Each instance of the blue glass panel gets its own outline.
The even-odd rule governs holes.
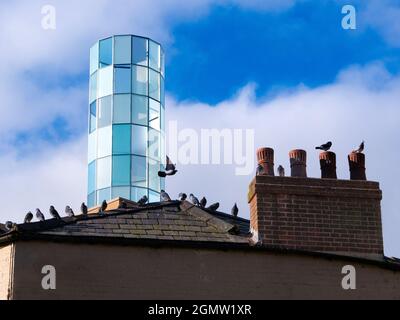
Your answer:
[[[147,66],[147,49],[148,43],[147,39],[142,38],[138,37],[133,37],[132,40],[132,62],[133,64],[137,64],[145,66]]]
[[[166,131],[165,130],[165,108],[161,106],[160,113],[160,127],[162,132]]]
[[[148,196],[148,192],[147,189],[142,188],[132,187],[131,192],[131,200],[136,201],[140,200],[144,195]]]
[[[88,194],[89,194],[95,191],[96,185],[96,162],[94,161],[90,163],[88,167]]]
[[[131,146],[131,125],[127,124],[129,125],[113,125],[113,154],[130,154]]]
[[[160,101],[163,107],[164,105],[165,107],[165,82],[163,78],[164,77],[160,77],[160,86],[161,84],[160,91]]]
[[[144,95],[148,95],[148,70],[146,67],[136,66],[132,66],[132,93]]]
[[[131,161],[132,168],[131,172],[132,174],[132,185],[137,186],[143,187],[147,187],[147,181],[146,183],[147,177],[147,170],[146,159],[145,157],[137,156],[132,156],[132,163]]]
[[[148,126],[148,98],[144,96],[132,95],[132,123],[144,125]]]
[[[162,76],[165,76],[165,54],[163,50],[161,48],[161,63],[160,61],[161,68],[161,72]]]
[[[149,201],[150,203],[155,202],[160,202],[160,194],[156,192],[150,190],[149,193]]]
[[[113,64],[112,63],[112,38],[107,38],[109,39],[102,40],[100,41],[99,46],[99,55],[100,67],[102,67]]]
[[[154,190],[156,191],[160,191],[160,177],[158,176],[158,172],[160,169],[160,162],[150,159],[149,160],[149,188]]]
[[[117,66],[119,67],[115,67],[114,74],[115,81],[114,88],[114,92],[118,94],[119,93],[130,93],[131,91],[131,68],[127,66]]]
[[[131,64],[131,36],[115,36],[114,39],[114,64]]]
[[[132,128],[132,154],[145,156],[146,155],[147,143],[147,127],[133,125]]]
[[[102,97],[110,95],[113,93],[113,70],[112,66],[98,70],[98,97]]]
[[[90,75],[98,69],[99,61],[99,46],[98,41],[90,50]]]
[[[97,97],[97,76],[98,72],[94,72],[90,77],[89,92],[89,103],[93,102]]]
[[[87,204],[88,208],[91,208],[95,206],[96,204],[96,193],[94,192],[90,194],[89,193],[87,200]]]
[[[112,126],[106,126],[108,127],[101,128],[96,132],[98,132],[97,147],[98,158],[107,156],[111,155],[112,147]]]
[[[89,128],[89,133],[94,132],[92,131],[96,130],[96,101],[94,101],[90,106],[90,111]]]
[[[97,205],[101,205],[101,204],[104,200],[108,200],[107,201],[111,199],[111,188],[107,188],[105,189],[104,189],[97,191]]]
[[[160,103],[152,99],[149,99],[149,126],[155,129],[160,130]]]
[[[149,70],[149,96],[154,99],[160,101],[160,74],[152,70]]]
[[[130,123],[131,121],[131,95],[129,94],[120,94],[118,95],[114,95],[113,112],[113,123]]]
[[[112,96],[108,96],[97,100],[99,101],[98,116],[98,127],[100,128],[111,125],[112,107]]]
[[[90,162],[96,159],[96,153],[97,141],[96,141],[97,136],[96,132],[92,132],[94,133],[89,134],[88,145],[88,161]]]
[[[107,158],[102,158],[97,160],[97,170],[96,175],[97,189],[101,189],[106,188],[111,186],[111,157],[105,157]]]
[[[157,131],[153,129],[149,129],[148,138],[149,148],[148,146],[149,152],[148,156],[155,159],[160,159],[160,133]]]
[[[158,72],[160,69],[160,46],[154,42],[150,40],[149,45],[149,66],[152,68],[157,70]]]
[[[131,167],[130,162],[130,158],[132,158],[128,155],[124,156],[113,156],[112,159],[112,185],[115,186],[119,186],[130,185],[130,169]]]
[[[120,197],[129,200],[131,199],[130,195],[130,191],[131,187],[127,186],[129,187],[112,187],[112,198],[114,199]]]

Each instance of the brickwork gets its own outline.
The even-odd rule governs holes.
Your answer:
[[[378,182],[360,181],[281,177],[257,176],[250,185],[249,196],[251,227],[255,240],[265,245],[270,245],[279,247],[314,251],[333,252],[358,256],[373,257],[383,257],[383,246],[380,205],[382,195]]]

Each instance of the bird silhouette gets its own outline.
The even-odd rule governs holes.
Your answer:
[[[200,203],[197,197],[196,197],[191,193],[189,196],[189,198],[192,204],[197,205],[195,206],[200,206]]]
[[[237,217],[238,215],[239,210],[236,203],[235,203],[232,209],[231,208],[231,212],[232,216]]]
[[[164,191],[166,190],[161,190],[160,197],[161,195],[161,199],[164,203],[165,202],[171,201],[171,199],[169,195],[167,195],[169,194]]]
[[[185,201],[187,198],[187,194],[185,193],[179,193],[178,197],[180,201]]]
[[[206,208],[205,207],[207,203],[207,200],[204,196],[200,201],[200,205],[202,208]]]
[[[332,146],[332,142],[331,141],[327,142],[327,143],[315,148],[315,149],[319,150],[328,151]]]
[[[45,217],[44,214],[40,211],[41,210],[37,208],[36,211],[36,216],[38,220],[42,222],[45,221]]]
[[[81,204],[81,212],[85,217],[88,213],[88,208],[84,202]]]
[[[141,200],[140,198],[138,202],[137,202],[139,206],[142,206],[146,204],[148,200],[148,198],[145,194],[142,198],[141,196]]]
[[[364,150],[365,144],[363,140],[362,143],[360,145],[358,149],[352,151],[352,153],[362,153]]]
[[[5,224],[5,228],[10,231],[11,230],[14,228],[15,224],[13,222],[9,221],[8,220]]]
[[[166,162],[165,171],[159,171],[157,176],[165,178],[167,176],[171,176],[175,175],[178,171],[175,164],[173,164],[168,156],[166,156]]]
[[[73,209],[69,206],[67,205],[65,209],[65,211],[66,215],[70,217],[74,217],[74,213]]]
[[[30,223],[32,221],[33,217],[33,216],[32,212],[29,211],[26,215],[24,219],[24,223],[27,224],[25,223]]]
[[[58,212],[53,205],[51,205],[49,211],[52,217],[56,219],[61,219],[61,218]]]
[[[280,177],[284,177],[285,175],[285,170],[283,166],[281,165],[280,164],[278,168],[277,171],[278,169],[278,174]]]
[[[220,204],[217,202],[215,203],[210,205],[207,209],[211,211],[215,211],[219,208]]]
[[[102,204],[100,208],[100,212],[103,213],[106,211],[108,205],[106,200],[103,200]]]

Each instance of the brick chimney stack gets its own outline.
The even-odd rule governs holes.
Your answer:
[[[250,224],[254,242],[259,244],[286,249],[291,249],[331,253],[377,259],[383,259],[383,245],[380,204],[382,197],[382,193],[377,182],[354,180],[322,179],[302,177],[277,177],[265,175],[259,175],[254,178],[249,187],[248,200],[250,207]],[[332,177],[336,167],[335,158],[331,153],[323,153],[322,159],[332,161],[322,168],[328,168],[328,177]],[[362,156],[352,155],[358,159],[357,164],[362,163]]]
[[[307,177],[306,164],[307,154],[306,156],[306,151],[300,149],[296,149],[289,152],[290,163],[291,169],[291,177]]]
[[[320,161],[321,173],[321,178],[336,179],[337,179],[336,168],[336,154],[330,151],[324,151],[326,152],[321,152],[319,156]]]
[[[352,152],[348,157],[349,166],[350,172],[350,179],[353,180],[366,180],[365,156],[363,153],[358,153]]]
[[[263,168],[263,174],[265,175],[274,176],[274,150],[271,148],[260,148],[257,150],[257,154],[258,164],[262,166]]]

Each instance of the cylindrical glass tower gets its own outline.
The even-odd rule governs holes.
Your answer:
[[[163,168],[165,161],[164,138],[164,114],[165,110],[164,89],[164,53],[161,45],[147,38],[129,35],[117,35],[98,41],[90,50],[89,118],[88,165],[88,206],[91,207],[99,204],[104,200],[120,197],[136,201],[144,195],[148,196],[150,202],[160,201],[159,191],[164,188],[164,179],[158,177],[158,171]]]

